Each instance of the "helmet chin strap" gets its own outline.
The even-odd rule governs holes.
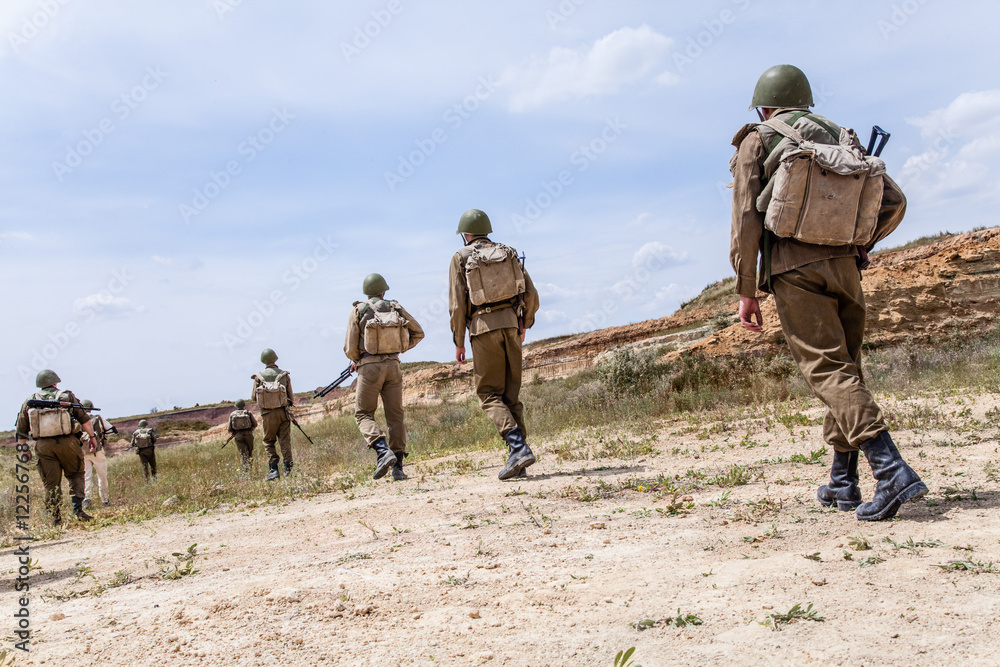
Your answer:
[[[759,107],[755,107],[755,110],[761,122],[763,122],[766,120],[764,116]]]

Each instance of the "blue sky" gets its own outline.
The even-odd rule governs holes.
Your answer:
[[[429,335],[405,360],[452,359],[445,292],[448,261],[460,243],[453,230],[462,211],[477,206],[490,214],[497,238],[523,251],[543,305],[529,340],[665,315],[713,281],[728,275],[730,142],[735,130],[756,117],[746,109],[758,75],[774,63],[797,63],[811,79],[820,112],[866,136],[876,122],[894,134],[883,156],[910,198],[908,215],[892,244],[930,233],[994,224],[1000,174],[1000,93],[991,63],[1000,62],[995,31],[1000,12],[994,3],[929,0],[844,2],[736,0],[705,2],[599,2],[595,0],[252,2],[233,0],[162,0],[127,4],[97,0],[7,0],[0,11],[0,132],[0,267],[6,307],[0,394],[12,417],[41,367],[53,367],[72,389],[115,416],[246,396],[261,348],[273,346],[300,391],[327,383],[347,364],[342,349],[347,313],[367,272],[379,271]]]

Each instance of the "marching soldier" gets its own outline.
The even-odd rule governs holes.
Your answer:
[[[45,506],[52,517],[54,527],[61,524],[61,481],[63,474],[68,479],[74,516],[83,521],[93,519],[83,510],[85,473],[84,466],[84,456],[78,435],[82,429],[91,439],[88,447],[92,452],[96,446],[97,438],[91,425],[89,415],[71,391],[58,389],[57,384],[62,381],[54,371],[46,369],[36,375],[36,386],[40,389],[23,404],[16,420],[16,441],[19,446],[25,446],[29,438],[35,439],[35,453],[38,458],[37,466],[45,488]],[[60,406],[29,407],[28,402],[34,400],[60,402]]]
[[[369,299],[362,302],[355,302],[349,315],[344,350],[347,357],[352,361],[351,370],[357,372],[355,417],[360,431],[377,456],[373,479],[381,479],[391,468],[393,480],[399,481],[406,478],[403,468],[403,460],[406,456],[406,436],[402,398],[402,379],[398,355],[412,348],[424,338],[424,333],[418,322],[397,302],[384,299],[389,286],[380,274],[372,273],[363,280],[363,292]],[[381,395],[388,431],[388,441],[373,417]]]
[[[131,438],[130,447],[136,449],[141,462],[146,481],[150,481],[150,474],[153,481],[156,481],[157,475],[157,467],[155,453],[155,444],[157,437],[152,428],[147,426],[147,420],[143,419],[138,422],[138,428],[133,433]]]
[[[794,236],[780,237],[765,228],[765,219],[774,228],[774,218],[783,214],[782,206],[769,206],[781,158],[803,139],[819,144],[840,145],[841,127],[809,110],[813,103],[811,89],[804,72],[790,65],[780,65],[767,70],[757,82],[750,109],[757,108],[763,124],[746,124],[732,140],[738,150],[731,163],[734,179],[732,219],[731,262],[737,276],[740,321],[746,329],[759,332],[763,321],[756,293],[758,289],[773,294],[784,337],[809,387],[827,405],[823,436],[835,451],[830,483],[819,488],[817,498],[826,507],[836,502],[841,511],[855,509],[858,520],[882,520],[894,517],[902,504],[926,495],[928,488],[902,459],[888,431],[880,409],[865,384],[861,368],[861,352],[865,322],[865,305],[858,266],[869,248],[851,244],[833,245],[805,242]],[[887,176],[875,226],[891,230],[905,213],[905,197]],[[873,500],[862,504],[858,473],[858,450],[865,454],[877,482]],[[819,222],[824,232],[846,226],[853,231],[857,212],[838,216],[832,214]],[[762,255],[759,276],[756,268],[758,252]]]
[[[269,347],[262,352],[260,359],[266,368],[252,376],[254,382],[251,397],[260,407],[263,432],[263,439],[269,459],[269,472],[265,480],[270,481],[280,478],[278,463],[283,459],[286,477],[291,474],[293,463],[290,432],[291,422],[287,411],[293,403],[293,395],[289,373],[280,369],[276,364],[278,355]],[[280,441],[281,457],[277,454],[276,441]]]
[[[235,404],[236,409],[231,413],[228,424],[228,429],[234,440],[241,457],[243,467],[245,471],[249,471],[252,459],[254,440],[254,430],[257,426],[257,421],[251,412],[245,409],[246,404],[243,399],[238,399]]]
[[[461,215],[457,232],[464,238],[464,247],[452,257],[449,275],[449,307],[457,362],[462,365],[466,361],[465,336],[468,329],[472,349],[476,390],[483,409],[508,445],[508,460],[498,476],[502,480],[525,475],[524,470],[536,460],[527,442],[522,403],[519,398],[522,373],[522,344],[526,330],[532,326],[539,305],[538,294],[514,249],[492,241],[487,236],[493,231],[488,216],[482,210],[472,209]]]
[[[84,509],[90,509],[93,503],[93,499],[99,494],[105,508],[110,505],[107,474],[108,464],[105,450],[107,433],[117,433],[117,429],[100,415],[92,415],[90,422],[96,437],[96,449],[92,450],[86,449],[84,453],[85,469],[85,483],[86,497],[83,504]],[[84,400],[82,404],[90,415],[94,404],[89,400]],[[84,438],[80,438],[83,444]]]

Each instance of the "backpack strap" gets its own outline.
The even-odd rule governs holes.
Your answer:
[[[777,118],[772,118],[761,123],[777,132],[782,136],[788,138],[797,144],[801,144],[805,139],[796,129],[789,124]]]

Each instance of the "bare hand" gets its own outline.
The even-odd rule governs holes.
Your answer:
[[[350,371],[351,373],[355,373],[357,369],[357,362],[352,362],[350,366]]]
[[[759,303],[756,297],[749,297],[741,296],[739,304],[739,318],[742,325],[747,329],[751,331],[758,332],[762,331],[763,321]]]
[[[455,357],[456,361],[460,364],[466,364],[465,353],[465,347],[456,347],[456,352]]]
[[[526,332],[525,330],[521,330],[519,333],[520,341],[523,343],[525,339]]]

